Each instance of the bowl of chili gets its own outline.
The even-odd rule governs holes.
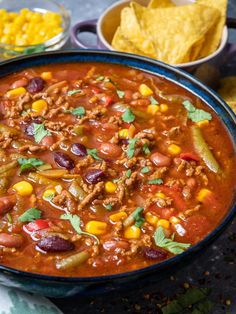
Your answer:
[[[53,297],[62,297],[94,290],[103,292],[153,273],[160,274],[172,270],[175,265],[194,258],[209,245],[225,228],[236,214],[235,201],[235,138],[236,134],[235,115],[219,96],[190,75],[178,69],[154,60],[123,53],[91,50],[80,51],[50,52],[21,57],[1,63],[0,92],[0,155],[0,209],[1,219],[0,246],[0,283]]]

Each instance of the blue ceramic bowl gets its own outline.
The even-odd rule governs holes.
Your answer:
[[[226,216],[222,221],[220,225],[201,241],[183,253],[160,263],[139,270],[113,275],[87,278],[75,277],[71,278],[42,275],[21,271],[0,265],[0,284],[19,288],[26,291],[33,292],[52,297],[64,297],[73,295],[79,293],[81,294],[102,293],[116,289],[122,286],[132,285],[135,280],[143,278],[151,274],[156,279],[162,275],[173,271],[176,266],[180,267],[193,259],[197,259],[199,254],[210,245],[213,240],[223,231],[236,214],[235,196],[233,202]],[[24,56],[0,63],[0,76],[4,76],[14,72],[22,70],[26,68],[53,63],[74,62],[102,62],[120,64],[125,65],[139,69],[167,79],[191,92],[208,104],[218,115],[223,122],[235,144],[236,142],[236,117],[232,111],[222,99],[214,92],[190,75],[181,70],[157,61],[143,57],[123,53],[103,51],[89,50],[80,51],[75,51],[51,52],[36,54],[29,57]]]

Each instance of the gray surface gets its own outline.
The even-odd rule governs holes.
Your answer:
[[[214,244],[205,254],[197,258],[195,262],[180,270],[176,273],[172,279],[156,280],[156,282],[150,285],[137,282],[134,289],[128,292],[120,292],[107,296],[102,296],[91,298],[83,298],[78,296],[67,299],[53,300],[54,303],[58,305],[63,312],[72,314],[75,313],[86,314],[94,313],[159,313],[158,304],[167,298],[172,297],[177,293],[182,291],[184,282],[199,287],[210,287],[212,292],[209,298],[214,302],[214,309],[211,313],[218,314],[229,313],[236,314],[236,221],[227,230]],[[67,0],[59,1],[72,11],[72,25],[75,21],[98,17],[104,10],[108,6],[114,2],[114,0],[88,0],[84,1],[80,0]],[[236,18],[236,0],[229,0],[228,15]],[[236,74],[236,58],[224,70],[224,75],[232,74]],[[236,31],[230,31],[230,41],[236,42]],[[231,300],[231,306],[225,306],[226,300]]]

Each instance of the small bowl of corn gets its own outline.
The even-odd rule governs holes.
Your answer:
[[[60,49],[67,41],[69,37],[70,19],[70,13],[62,6],[51,0],[16,0],[18,1],[1,0],[0,15],[0,61],[21,55]]]

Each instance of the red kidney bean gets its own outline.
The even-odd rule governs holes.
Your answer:
[[[149,247],[143,247],[142,250],[143,255],[147,258],[150,259],[155,260],[159,260],[166,259],[168,255],[167,253],[158,249],[156,249]]]
[[[121,155],[122,151],[122,150],[118,145],[111,143],[102,143],[100,148],[102,153],[110,156],[111,157],[119,157]]]
[[[3,215],[10,211],[15,205],[16,203],[16,196],[14,195],[8,195],[10,196],[1,197],[0,200],[0,215]]]
[[[85,157],[87,155],[87,151],[86,147],[82,144],[78,143],[73,143],[75,144],[72,144],[71,148],[71,152],[76,155],[80,157]]]
[[[50,236],[48,237],[43,238],[37,243],[36,247],[37,247],[41,250],[47,252],[59,252],[70,251],[74,249],[74,244],[69,241],[58,236]]]
[[[45,81],[40,77],[35,77],[31,79],[28,84],[26,88],[28,92],[32,93],[36,93],[42,91],[44,87],[45,83]]]
[[[170,165],[171,163],[171,158],[169,158],[169,157],[162,154],[158,152],[154,153],[153,153],[150,158],[151,160],[156,166],[161,167],[166,167]]]
[[[17,234],[0,233],[0,246],[2,246],[10,248],[18,248],[22,246],[23,242],[24,241],[22,236]]]
[[[12,90],[13,89],[26,86],[28,84],[28,80],[25,78],[21,78],[23,79],[16,80],[11,86]]]
[[[54,160],[60,167],[64,168],[69,169],[69,170],[74,168],[75,167],[75,163],[74,162],[69,155],[66,154],[62,152],[54,152]]]
[[[101,181],[105,178],[105,175],[103,171],[99,169],[92,169],[88,171],[85,176],[86,181],[91,184],[95,184]]]

